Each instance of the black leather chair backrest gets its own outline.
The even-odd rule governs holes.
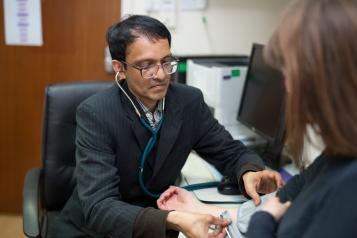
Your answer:
[[[113,85],[113,81],[81,81],[83,82],[53,84],[48,86],[45,93],[45,107],[44,112],[42,152],[43,172],[44,203],[47,210],[57,210],[62,209],[72,192],[75,184],[73,173],[75,165],[75,145],[76,123],[75,115],[77,106],[86,98],[101,90],[103,90]]]

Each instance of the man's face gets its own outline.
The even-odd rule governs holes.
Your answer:
[[[160,66],[159,69],[155,76],[149,79],[142,77],[139,70],[128,65],[126,67],[125,74],[129,89],[134,95],[142,101],[145,105],[151,109],[156,106],[157,102],[165,96],[170,82],[170,75],[166,74]],[[128,46],[126,52],[126,63],[142,68],[151,65],[159,64],[171,59],[170,47],[167,39],[150,40],[144,36],[141,36]]]

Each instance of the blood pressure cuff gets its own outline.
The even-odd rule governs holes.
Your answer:
[[[269,198],[274,197],[275,197],[276,192],[268,194],[267,194],[260,197],[261,199],[261,203],[257,206],[255,206],[254,202],[251,200],[248,201],[243,203],[238,209],[237,216],[237,224],[234,224],[237,226],[239,233],[240,236],[233,236],[236,237],[244,237],[244,234],[247,232],[250,220],[252,216],[255,212],[259,211]],[[229,237],[228,234],[227,237]]]
[[[241,238],[243,237],[241,233],[240,233],[236,224],[232,223],[226,228],[226,238]],[[228,212],[226,211],[224,211],[220,216],[220,217],[228,220],[232,220]]]

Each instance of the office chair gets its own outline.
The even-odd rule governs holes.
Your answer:
[[[77,106],[85,99],[98,91],[103,90],[111,86],[114,83],[110,81],[82,81],[84,82],[52,84],[48,86],[45,91],[45,101],[43,123],[42,148],[42,168],[34,168],[28,171],[25,178],[23,194],[23,231],[27,237],[46,237],[50,230],[52,223],[60,213],[61,210],[73,191],[75,180],[73,175],[75,164],[75,145],[76,123],[75,116]]]

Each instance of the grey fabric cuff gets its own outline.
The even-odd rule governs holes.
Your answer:
[[[242,236],[237,226],[237,224],[231,223],[231,224],[227,226],[226,230],[227,236],[225,237],[232,238],[242,238]],[[227,211],[224,211],[220,216],[225,219],[227,219],[232,220],[232,219]]]
[[[262,207],[266,202],[269,198],[274,197],[276,196],[276,192],[272,192],[274,193],[267,194],[260,197],[261,199],[261,203],[257,206],[255,206],[254,202],[250,200],[242,204],[239,208],[237,214],[237,225],[239,230],[243,235],[247,232],[251,217],[255,212],[260,211]]]

